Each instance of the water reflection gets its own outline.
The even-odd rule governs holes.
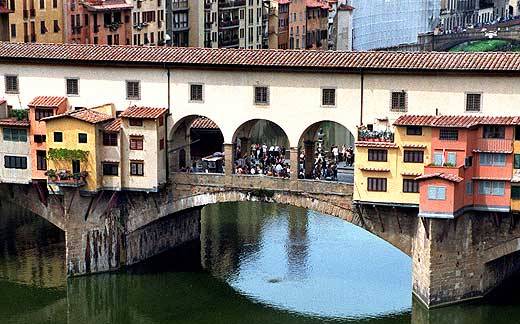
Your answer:
[[[120,273],[65,279],[63,233],[42,220],[5,206],[0,211],[0,278],[0,323],[7,323],[191,323],[263,323],[415,323],[419,324],[456,323],[507,323],[520,322],[520,297],[516,293],[520,287],[515,279],[507,284],[508,290],[492,300],[428,311],[410,297],[410,260],[388,244],[344,222],[301,209],[265,204],[246,203],[211,206],[204,210],[202,222],[202,240],[162,255]]]

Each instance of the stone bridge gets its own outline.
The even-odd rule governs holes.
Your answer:
[[[49,195],[44,188],[37,186],[0,184],[0,202],[6,201],[28,209],[46,219],[64,231],[66,240],[66,268],[70,276],[81,275],[116,270],[139,262],[177,246],[200,238],[200,209],[209,204],[240,201],[254,201],[285,204],[306,208],[343,219],[368,231],[393,245],[412,258],[412,270],[413,292],[423,303],[430,307],[481,297],[520,268],[520,228],[517,224],[518,215],[466,214],[454,220],[428,219],[418,218],[416,209],[405,209],[389,206],[352,206],[352,184],[255,176],[210,174],[172,173],[168,185],[157,193],[103,191],[94,196],[81,196],[76,189],[65,189],[63,196]]]
[[[436,51],[447,51],[455,46],[466,42],[491,39],[488,35],[489,33],[496,34],[492,39],[496,39],[510,41],[520,41],[520,30],[512,29],[511,30],[489,31],[484,32],[478,31],[471,31],[440,35],[429,35],[421,36],[418,38],[424,37],[428,39],[418,42],[423,44],[431,50]]]

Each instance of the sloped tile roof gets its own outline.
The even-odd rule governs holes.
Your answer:
[[[197,117],[192,123],[190,127],[190,128],[201,129],[219,129],[219,128],[211,119],[204,117]]]
[[[84,44],[53,44],[0,42],[0,61],[17,62],[43,62],[59,64],[110,64],[170,66],[183,66],[199,68],[210,67],[233,67],[245,69],[260,68],[296,70],[300,69],[316,71],[336,70],[353,72],[366,71],[413,71],[420,72],[429,71],[437,73],[444,71],[490,72],[520,72],[520,53],[508,52],[467,53],[463,52],[454,53],[438,52],[393,52],[389,51],[373,52],[359,52],[267,49],[258,50],[242,49],[225,49],[182,47],[117,46]]]
[[[0,105],[4,104],[5,102],[6,104],[6,100],[2,98],[0,98]]]
[[[128,3],[124,0],[105,0],[97,1],[87,0],[89,1],[84,1],[83,4],[89,11],[96,11],[117,10],[130,9],[134,8],[132,3]]]
[[[432,115],[402,115],[393,124],[397,126],[420,126],[433,127],[456,128],[469,128],[481,125],[500,125],[511,126],[520,125],[520,117],[516,116],[503,117],[466,115],[460,115],[456,116],[450,115],[442,115],[438,116]]]
[[[387,168],[382,168],[366,167],[360,167],[359,169],[362,171],[380,172],[388,172],[391,170]]]
[[[107,132],[119,132],[121,128],[122,121],[121,118],[117,118],[105,125],[103,129]]]
[[[68,99],[66,97],[54,96],[36,96],[28,105],[28,106],[33,107],[42,107],[53,108],[57,107],[65,101]]]
[[[61,114],[44,118],[42,120],[46,121],[49,120],[62,118],[69,117],[73,118],[93,124],[95,124],[113,119],[113,117],[109,115],[92,110],[88,109],[83,109],[76,111],[71,111]]]
[[[394,143],[390,142],[373,142],[361,141],[357,141],[359,142],[355,142],[355,146],[358,147],[364,147],[383,148],[398,148],[398,145]]]
[[[452,174],[442,173],[433,173],[431,174],[425,174],[414,179],[417,180],[424,180],[434,178],[440,178],[449,181],[459,183],[463,180],[463,178]]]
[[[412,176],[417,177],[422,175],[422,173],[420,172],[403,171],[402,171],[401,174],[403,176]]]
[[[8,118],[6,119],[0,119],[0,126],[4,126],[21,127],[29,127],[30,125],[29,121],[27,120],[18,120],[14,118]]]
[[[120,114],[120,117],[125,118],[132,118],[151,119],[155,119],[167,112],[167,108],[145,107],[132,106],[132,107],[127,108],[125,111]]]

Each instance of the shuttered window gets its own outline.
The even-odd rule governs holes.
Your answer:
[[[404,153],[404,162],[411,163],[423,163],[424,159],[424,153],[423,151],[405,150]]]
[[[403,192],[408,193],[418,193],[419,191],[419,185],[418,181],[411,179],[403,179]]]
[[[130,140],[130,149],[133,150],[143,150],[143,137],[131,137]]]
[[[140,94],[141,96],[140,89],[140,82],[138,81],[126,81],[127,100],[140,100]]]
[[[367,190],[370,191],[386,192],[387,190],[387,179],[385,178],[368,178],[367,181]]]
[[[5,92],[8,93],[19,93],[19,89],[18,76],[14,75],[6,75],[5,78]]]
[[[67,95],[79,95],[79,79],[75,78],[67,78],[66,81],[66,87]]]
[[[269,104],[269,88],[264,86],[255,86],[254,89],[254,100],[255,104]]]
[[[11,156],[4,156],[4,166],[5,168],[18,169],[27,169],[27,158],[25,157]]]
[[[368,161],[373,161],[386,162],[387,160],[387,150],[369,149],[368,152]]]

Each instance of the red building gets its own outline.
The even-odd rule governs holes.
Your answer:
[[[516,126],[520,125],[520,117],[449,116],[402,116],[393,124],[397,126],[415,126],[431,128],[431,142],[430,163],[424,167],[424,174],[416,178],[420,183],[420,195],[419,216],[446,218],[453,218],[469,210],[496,212],[509,212],[511,208],[511,183],[513,172],[513,157]]]
[[[64,15],[65,25],[65,38],[67,43],[97,44],[120,45],[127,45],[131,44],[132,31],[131,12],[133,5],[123,0],[89,0],[81,1],[77,3],[73,0],[69,0],[66,14]]]

